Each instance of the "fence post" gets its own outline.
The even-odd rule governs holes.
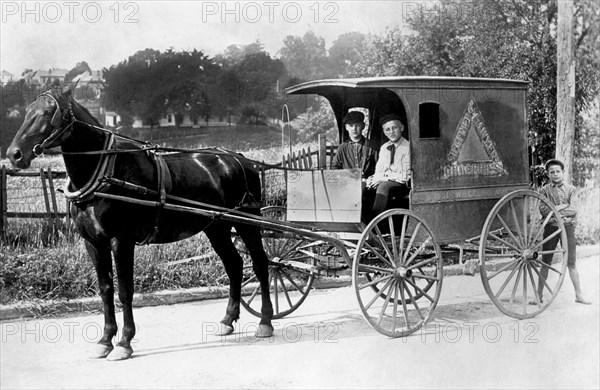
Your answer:
[[[43,169],[44,168],[40,168],[40,175],[42,187],[43,194],[46,208],[46,211],[50,219],[54,219],[52,217],[49,198],[48,191],[45,179],[45,173]]]
[[[325,134],[319,134],[318,137],[318,168],[321,169],[326,169],[326,159],[327,155],[326,146],[326,138]]]
[[[4,165],[1,167],[0,180],[0,238],[4,239],[6,233],[7,219],[7,173],[6,168]]]
[[[52,204],[52,215],[54,227],[58,230],[60,225],[59,226],[58,214],[58,210],[55,191],[53,181],[52,171],[50,167],[48,167],[47,170],[47,177],[50,195],[51,200]]]

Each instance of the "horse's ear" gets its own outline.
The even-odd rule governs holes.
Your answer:
[[[65,96],[68,97],[73,95],[73,92],[77,86],[79,80],[76,81],[71,83],[64,87],[62,92],[64,97]]]

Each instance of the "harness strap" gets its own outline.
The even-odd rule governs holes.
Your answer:
[[[153,231],[141,242],[137,245],[145,245],[153,243],[158,233],[158,227],[161,214],[167,199],[167,190],[170,190],[172,186],[172,181],[169,169],[162,155],[149,151],[149,155],[151,155],[155,162],[157,170],[157,182],[158,180],[157,190],[159,197],[159,201],[156,210],[155,222]]]

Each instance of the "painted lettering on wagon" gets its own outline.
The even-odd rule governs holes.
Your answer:
[[[454,140],[447,157],[447,161],[443,168],[443,179],[447,179],[455,177],[501,176],[508,174],[498,153],[494,142],[490,136],[482,114],[473,98],[468,104],[458,124]]]

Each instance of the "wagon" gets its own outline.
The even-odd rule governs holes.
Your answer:
[[[544,311],[556,297],[564,279],[567,259],[565,248],[543,250],[544,243],[557,235],[566,243],[566,233],[558,212],[548,200],[531,189],[527,139],[526,82],[513,80],[443,77],[381,77],[311,81],[287,88],[286,93],[293,99],[310,99],[310,95],[319,95],[329,101],[335,117],[340,143],[346,134],[341,120],[350,110],[359,110],[366,114],[365,137],[382,144],[385,140],[378,118],[392,112],[403,119],[412,160],[411,193],[404,199],[392,199],[390,208],[365,225],[361,220],[361,170],[292,170],[287,173],[287,207],[264,207],[263,217],[277,225],[263,224],[263,242],[270,258],[270,287],[276,318],[281,318],[297,309],[307,297],[316,278],[345,267],[351,269],[352,286],[364,319],[378,332],[391,337],[401,337],[415,332],[432,318],[441,293],[445,257],[458,254],[459,262],[478,270],[485,290],[493,303],[503,314],[519,319],[530,318]],[[242,304],[255,315],[261,315],[254,298],[261,295],[254,278],[250,276],[242,283],[248,294],[242,298]],[[545,226],[555,220],[560,228],[550,236],[544,237]],[[477,253],[478,259],[463,261],[464,253]],[[554,256],[550,265],[542,261],[542,255]],[[544,204],[552,211],[546,216],[539,211]],[[548,268],[548,277],[541,277],[542,268]]]

